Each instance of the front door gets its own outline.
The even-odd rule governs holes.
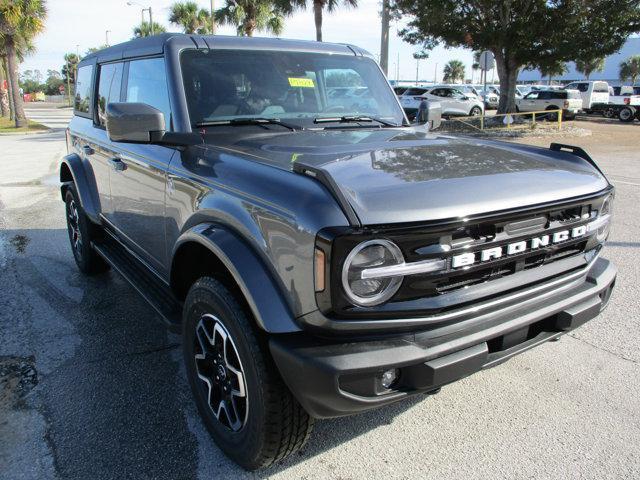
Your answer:
[[[167,254],[165,240],[165,202],[166,172],[169,164],[176,151],[172,148],[155,145],[141,145],[126,143],[113,143],[114,149],[110,158],[111,170],[111,190],[113,213],[109,220],[124,242],[160,273],[167,272]],[[159,57],[130,61],[125,69],[124,101],[146,103],[162,111],[165,117],[166,129],[170,131],[171,119],[171,112],[166,79],[164,59]]]

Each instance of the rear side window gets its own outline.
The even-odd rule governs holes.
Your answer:
[[[409,89],[405,91],[404,95],[409,96],[419,96],[425,93],[426,91],[426,89],[418,88],[409,88]]]
[[[101,65],[99,72],[98,98],[97,103],[98,124],[105,127],[106,113],[106,106],[110,103],[120,101],[120,95],[123,65],[121,63]]]
[[[78,71],[75,92],[74,107],[75,113],[81,114],[89,114],[91,98],[92,82],[93,65],[88,65],[79,68]]]
[[[581,92],[587,92],[589,87],[589,83],[572,83],[565,88],[570,89],[575,89],[580,91]]]
[[[540,91],[539,94],[538,99],[549,99],[553,98],[553,93],[548,91]]]
[[[134,102],[145,103],[163,112],[165,120],[166,129],[170,131],[171,119],[171,111],[166,78],[165,64],[163,58],[153,58],[151,59],[136,60],[130,62],[129,67],[126,91],[126,102]]]
[[[560,99],[566,99],[567,97],[567,92],[559,91],[555,91],[557,92],[552,92],[551,97],[551,98]]]

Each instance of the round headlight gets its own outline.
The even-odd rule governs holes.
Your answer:
[[[391,298],[398,290],[402,282],[402,276],[375,278],[362,278],[362,272],[367,269],[397,265],[404,263],[404,258],[398,246],[388,240],[371,240],[359,244],[348,255],[342,268],[342,282],[345,293],[352,303],[362,306],[373,306],[383,303]]]
[[[606,218],[607,220],[602,226],[598,228],[596,235],[597,240],[600,242],[604,242],[608,235],[610,230],[613,207],[612,203],[613,201],[613,195],[609,195],[603,202],[598,215],[599,218]]]

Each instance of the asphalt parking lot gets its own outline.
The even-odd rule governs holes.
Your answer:
[[[589,151],[617,188],[613,233],[604,255],[619,266],[618,286],[604,314],[556,343],[548,343],[499,366],[442,389],[439,395],[414,399],[359,416],[318,422],[312,439],[301,453],[265,471],[247,474],[226,459],[208,437],[193,405],[181,361],[180,337],[166,332],[142,299],[115,273],[85,279],[76,269],[68,242],[56,173],[57,161],[64,151],[64,127],[69,111],[38,106],[29,115],[55,128],[48,133],[0,137],[0,422],[0,479],[52,479],[123,478],[146,479],[285,478],[305,479],[432,478],[494,479],[503,478],[570,478],[599,479],[640,478],[640,347],[640,125],[600,120],[574,122],[594,132],[589,136],[556,140],[529,138],[522,142],[546,145],[553,140],[582,146]]]

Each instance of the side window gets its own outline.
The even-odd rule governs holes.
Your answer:
[[[540,93],[539,91],[538,99],[545,100],[553,98],[553,96],[552,92],[546,91],[541,91]]]
[[[76,113],[85,114],[89,113],[92,84],[92,79],[93,65],[88,65],[79,68],[78,71],[75,92],[74,109]]]
[[[99,72],[99,80],[98,91],[97,108],[98,124],[103,127],[105,126],[106,114],[106,106],[112,102],[118,102],[120,99],[120,93],[123,67],[123,63],[115,63],[101,66]]]
[[[538,98],[539,92],[535,91],[534,91],[525,96],[525,99],[531,100],[535,100]]]
[[[135,60],[130,62],[129,67],[126,94],[126,102],[134,102],[145,103],[158,109],[164,113],[166,129],[171,131],[171,112],[166,77],[165,64],[163,58]]]

